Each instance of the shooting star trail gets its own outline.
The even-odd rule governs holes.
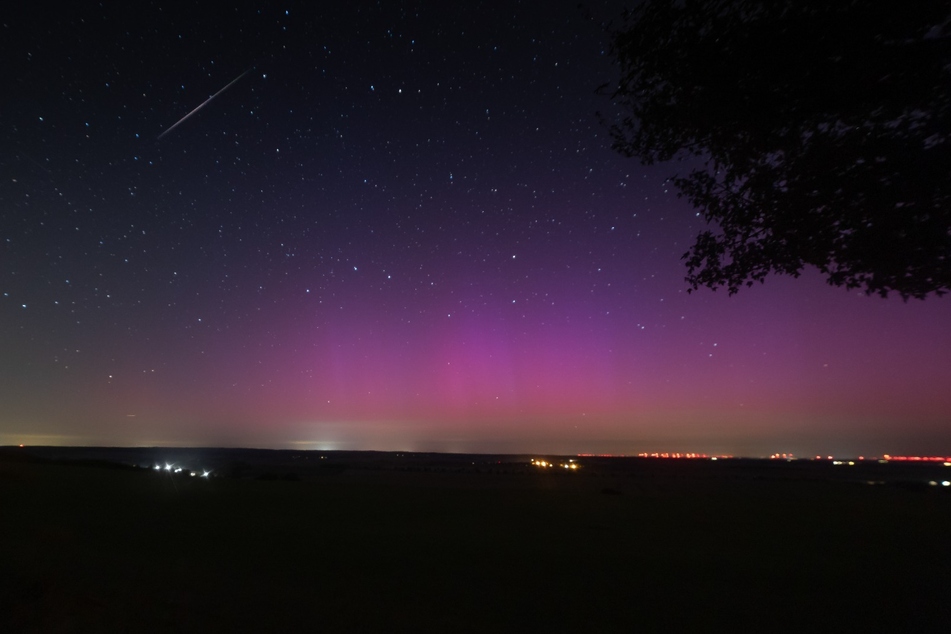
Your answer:
[[[237,82],[254,68],[249,68],[221,89],[215,93],[163,132],[156,139],[160,140],[209,103],[216,97],[225,91]]]

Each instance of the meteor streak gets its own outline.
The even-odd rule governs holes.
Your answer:
[[[174,124],[163,132],[156,139],[160,140],[165,136],[201,109],[219,95],[225,91],[242,78],[253,69],[249,68],[221,89],[212,95],[198,106],[188,113]]]

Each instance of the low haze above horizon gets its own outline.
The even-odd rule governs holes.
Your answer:
[[[688,294],[682,255],[706,224],[668,182],[676,165],[644,166],[615,152],[597,112],[611,113],[611,103],[595,89],[614,78],[603,22],[621,14],[624,3],[530,2],[514,3],[327,3],[69,6],[54,12],[35,2],[0,19],[6,78],[0,111],[0,445],[207,446],[497,453],[613,453],[672,451],[748,455],[951,455],[951,304],[946,296],[905,302],[831,287],[814,271],[795,279],[774,276],[733,296],[704,289]]]

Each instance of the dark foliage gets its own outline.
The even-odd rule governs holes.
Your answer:
[[[951,288],[951,0],[903,3],[852,1],[645,0],[611,29],[612,49],[621,71],[618,85],[607,88],[623,114],[611,125],[615,149],[646,163],[682,159],[688,173],[674,176],[675,185],[715,228],[702,232],[685,257],[691,289],[726,286],[731,294],[773,273],[798,276],[807,265],[816,266],[832,284],[887,296],[892,290],[907,299],[945,293]]]
[[[241,460],[230,462],[223,471],[231,478],[245,478],[252,477],[254,473],[254,468],[248,462]]]
[[[2,447],[0,450],[0,463],[46,463],[50,461],[46,458],[40,457],[27,452],[23,448],[15,447]]]

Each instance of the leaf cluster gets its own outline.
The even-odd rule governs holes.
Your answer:
[[[610,128],[615,149],[646,163],[675,160],[692,167],[672,181],[710,224],[684,256],[690,289],[726,287],[731,294],[774,273],[798,276],[807,265],[818,268],[831,284],[886,296],[895,291],[908,300],[951,290],[951,2],[892,2],[789,0],[645,0],[611,28],[612,51],[621,73],[610,95],[623,114]]]

